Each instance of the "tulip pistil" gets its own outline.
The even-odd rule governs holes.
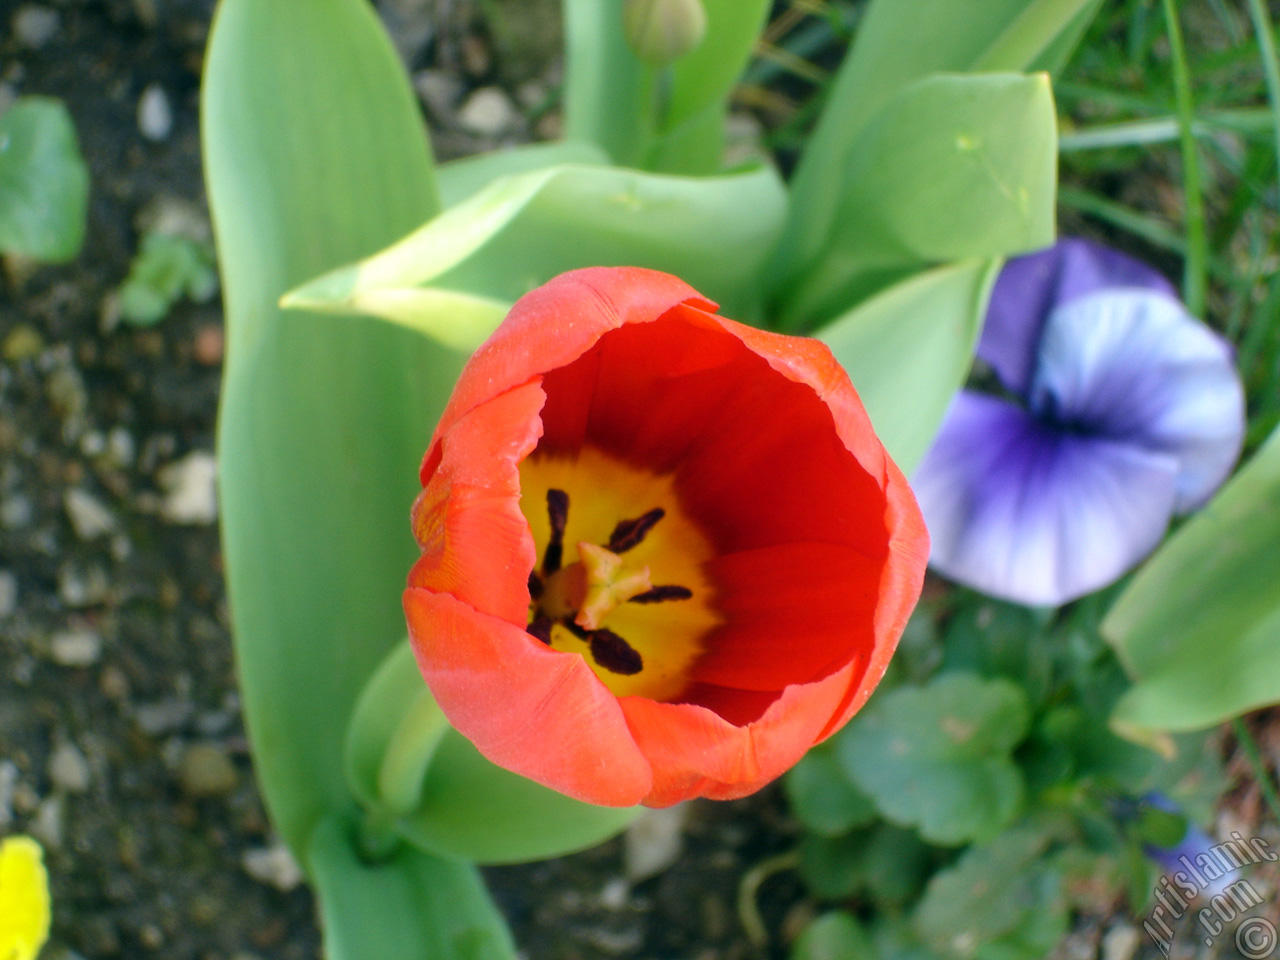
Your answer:
[[[522,509],[530,524],[542,563],[529,576],[529,634],[554,649],[582,654],[602,681],[615,693],[671,700],[688,684],[688,670],[700,652],[703,638],[719,621],[702,565],[713,556],[710,545],[680,507],[671,478],[648,473],[588,448],[572,459],[533,455],[521,464]],[[663,574],[663,582],[654,582],[653,570]]]

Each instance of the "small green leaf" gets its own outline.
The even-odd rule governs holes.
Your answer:
[[[875,953],[868,936],[852,915],[843,911],[835,911],[824,914],[812,921],[799,936],[791,951],[790,960],[871,960]]]
[[[850,898],[866,886],[865,856],[871,835],[863,830],[839,836],[831,837],[808,833],[802,837],[799,848],[800,861],[798,871],[811,893],[819,900],[840,901]]]
[[[1277,430],[1253,458],[1204,509],[1173,536],[1146,562],[1101,625],[1135,683],[1115,708],[1113,724],[1125,733],[1203,729],[1261,706],[1280,702],[1280,499],[1280,434]]]
[[[150,326],[164,319],[175,302],[185,296],[196,302],[205,302],[217,291],[217,280],[213,253],[208,244],[189,237],[149,232],[144,238],[141,248],[131,264],[129,274],[119,291],[121,318],[134,326]]]
[[[984,598],[978,602],[966,604],[955,612],[948,621],[942,643],[944,671],[969,671],[990,677],[1005,677],[1020,684],[1034,703],[1048,693],[1052,678],[1054,645],[1043,635],[1040,618],[1032,611],[1024,607]]]
[[[853,786],[827,747],[815,747],[785,776],[784,785],[795,816],[808,830],[821,835],[833,837],[872,822],[875,817],[875,806]]]
[[[71,116],[59,100],[41,97],[22,97],[0,116],[0,251],[49,262],[62,262],[72,259],[80,249],[84,237],[89,180],[88,170],[81,156]]]
[[[929,448],[951,400],[967,374],[1000,261],[971,261],[930,270],[901,282],[840,317],[818,333],[849,374],[883,442],[898,465],[909,474]]]
[[[951,867],[933,876],[914,915],[913,926],[926,943],[941,953],[958,958],[980,957],[992,960],[1041,960],[1065,933],[1066,905],[1056,872],[1041,860],[1053,839],[1047,832],[1025,825],[1004,832],[990,842],[970,849]]]
[[[833,316],[873,290],[887,272],[966,258],[1003,256],[1048,246],[1053,241],[1057,169],[1057,127],[1050,84],[1047,75],[987,74],[983,75],[939,75],[920,80],[903,90],[857,138],[842,174],[844,186],[834,199],[835,216],[825,243],[802,273],[779,292],[782,323],[793,330]]]
[[[801,839],[799,873],[815,896],[828,900],[843,900],[865,892],[879,907],[898,908],[917,897],[936,861],[936,850],[924,843],[914,831],[881,822],[868,830],[862,830],[834,838],[808,834]]]
[[[873,700],[837,738],[837,755],[855,784],[872,797],[882,815],[893,823],[918,827],[924,839],[947,846],[995,834],[1014,819],[1023,799],[1023,782],[1010,754],[1025,735],[1029,717],[1024,693],[1012,683],[957,673],[942,675],[922,687],[901,687]]]

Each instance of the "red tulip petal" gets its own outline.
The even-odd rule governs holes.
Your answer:
[[[891,533],[875,618],[876,641],[869,660],[833,720],[821,734],[819,740],[825,739],[841,728],[865,703],[880,681],[896,648],[897,643],[920,595],[929,551],[928,535],[918,505],[905,477],[895,463],[886,456],[885,461],[886,524]]]
[[[660,808],[697,796],[729,800],[754,792],[792,767],[815,741],[846,697],[855,664],[851,665],[815,684],[790,686],[756,721],[739,727],[704,707],[691,704],[660,703],[630,696],[619,701],[637,745],[653,766],[653,786],[643,803]]]
[[[443,441],[438,466],[413,507],[414,530],[423,552],[410,574],[409,585],[452,595],[480,611],[520,625],[525,622],[529,600],[527,578],[535,563],[535,549],[528,522],[519,509],[519,464],[534,448],[542,431],[538,415],[546,396],[537,383],[527,383],[487,401],[461,417]]]
[[[650,766],[631,736],[618,700],[603,686],[580,655],[553,651],[513,624],[479,612],[449,596],[411,587],[403,595],[412,642],[424,677],[451,724],[493,762],[578,799],[605,806],[631,806],[643,800],[652,785]]]
[[[845,666],[854,656],[868,657],[875,643],[874,620],[879,599],[882,561],[870,559],[848,547],[827,543],[796,543],[718,556],[706,568],[718,591],[719,607],[727,622],[707,641],[706,652],[693,669],[694,680],[740,689],[777,691],[790,684],[814,682]]]
[[[521,298],[498,329],[469,360],[438,425],[423,465],[422,481],[425,485],[433,466],[436,442],[450,431],[456,422],[477,405],[550,370],[569,364],[587,352],[605,332],[629,324],[653,321],[677,304],[687,301],[713,310],[715,306],[682,281],[664,273],[637,268],[590,268],[562,274]]]

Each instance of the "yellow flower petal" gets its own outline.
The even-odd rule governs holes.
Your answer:
[[[40,846],[33,840],[24,836],[13,836],[0,841],[0,960],[34,960],[48,937],[51,915],[47,875]]]

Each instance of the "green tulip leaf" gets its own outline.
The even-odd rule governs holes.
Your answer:
[[[1022,778],[1010,755],[1028,731],[1029,713],[1024,693],[1015,685],[1003,679],[984,679],[968,673],[942,674],[923,687],[899,687],[873,699],[836,738],[836,753],[848,775],[874,802],[884,818],[902,826],[915,826],[926,840],[946,846],[992,836],[1009,824],[1020,809],[1024,791]]]
[[[817,127],[808,142],[792,183],[793,204],[783,240],[774,263],[774,280],[783,284],[813,263],[826,247],[832,226],[837,220],[838,197],[854,182],[848,171],[855,145],[867,124],[889,109],[890,102],[912,84],[935,73],[1056,69],[1063,64],[1099,6],[1101,0],[912,0],[872,0],[862,17],[854,45],[837,73]],[[1006,127],[1011,135],[1017,132],[1017,126]]]
[[[885,274],[953,260],[1004,256],[1048,246],[1054,240],[1057,167],[1057,129],[1051,89],[1046,74],[935,75],[907,86],[857,138],[844,168],[845,186],[833,199],[834,218],[822,249],[802,275],[781,291],[779,305],[783,325],[794,330],[834,316],[882,286]]]
[[[355,825],[331,816],[318,824],[307,849],[325,934],[323,956],[331,960],[513,960],[517,954],[503,920],[490,899],[476,867],[403,846],[383,862],[369,863],[354,848]]]
[[[404,641],[390,653],[364,689],[352,717],[346,741],[345,762],[350,788],[370,811],[385,813],[394,831],[414,845],[434,854],[485,863],[511,863],[558,856],[596,845],[626,827],[638,810],[601,807],[579,802],[492,764],[452,728],[431,741],[433,699],[421,676],[410,645]]]
[[[555,142],[529,144],[473,155],[441,164],[437,170],[439,187],[442,205],[446,208],[454,206],[477,193],[498,178],[533,172],[550,167],[568,164],[581,164],[608,165],[608,157],[600,148],[592,143],[564,140]]]
[[[82,159],[71,117],[60,100],[42,97],[21,97],[0,116],[0,252],[19,255],[46,262],[64,262],[74,257],[83,243],[89,183],[88,169]]]
[[[1258,707],[1280,702],[1280,511],[1280,433],[1275,432],[1247,465],[1201,511],[1180,529],[1143,566],[1102,623],[1102,632],[1112,643],[1135,683],[1115,707],[1112,724],[1126,735],[1207,728]]]
[[[363,312],[421,329],[454,346],[480,343],[501,318],[498,304],[508,303],[565,270],[594,265],[626,265],[648,267],[678,274],[705,295],[724,303],[726,314],[743,320],[757,302],[759,267],[775,239],[785,208],[785,191],[771,167],[714,178],[673,177],[602,167],[567,165],[499,179],[382,252],[315,279],[287,295],[285,306],[342,313]],[[462,303],[462,309],[437,310],[449,298]],[[434,291],[421,301],[414,299],[423,288]]]
[[[897,464],[910,474],[934,439],[951,400],[967,376],[1000,260],[963,262],[921,273],[890,288],[833,321],[818,334],[849,373],[879,435]]]
[[[306,867],[309,834],[322,816],[357,810],[341,759],[349,717],[363,685],[405,628],[399,597],[415,552],[407,521],[423,450],[462,360],[413,333],[361,319],[314,321],[280,312],[276,302],[285,291],[307,279],[384,247],[438,211],[431,158],[414,95],[374,12],[364,0],[222,0],[210,40],[202,96],[202,127],[208,190],[224,284],[228,345],[218,437],[221,520],[238,670],[258,780],[277,828]]]

